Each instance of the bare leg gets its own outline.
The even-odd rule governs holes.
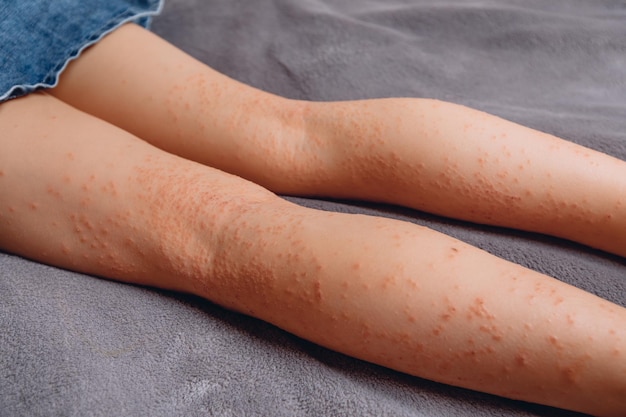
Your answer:
[[[625,310],[582,291],[500,259],[441,234],[403,222],[362,216],[320,212],[293,205],[249,182],[163,152],[117,128],[79,112],[48,96],[35,95],[0,105],[0,196],[0,247],[40,261],[111,278],[195,293],[229,308],[251,314],[324,346],[414,375],[505,396],[607,416],[623,415],[626,405],[626,365]]]
[[[0,247],[46,263],[105,277],[194,293],[212,271],[205,269],[215,255],[209,251],[219,238],[211,232],[220,228],[231,205],[237,206],[241,199],[249,205],[275,197],[272,193],[244,180],[164,152],[112,125],[78,111],[50,96],[35,93],[23,99],[13,100],[0,106],[0,191],[2,206],[0,210]],[[203,219],[190,212],[206,205],[209,211]],[[205,250],[192,252],[202,246]]]
[[[292,174],[303,153],[310,153],[303,149],[304,137],[302,107],[292,101],[251,88],[214,71],[141,27],[131,24],[119,29],[91,48],[78,60],[72,63],[61,77],[61,84],[50,93],[79,109],[111,123],[169,152],[239,175],[276,190],[299,183]]]
[[[388,99],[356,102],[310,104],[309,133],[311,140],[330,150],[336,157],[335,195],[350,197],[361,196],[368,199],[399,204],[450,217],[544,233],[569,239],[626,257],[626,162],[470,108],[432,100]]]
[[[166,150],[247,178],[280,193],[358,198],[400,204],[451,217],[557,235],[626,257],[626,163],[565,141],[465,107],[430,100],[394,99],[336,103],[307,103],[290,101],[247,87],[213,71],[145,30],[129,25],[110,36],[70,67],[54,94],[75,106],[124,128]]]

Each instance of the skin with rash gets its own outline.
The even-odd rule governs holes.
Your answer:
[[[0,248],[46,263],[109,278],[197,294],[230,309],[253,315],[328,348],[420,377],[509,397],[605,416],[621,416],[626,408],[626,309],[554,279],[506,261],[450,237],[413,224],[380,218],[312,210],[282,200],[273,193],[355,198],[399,204],[465,220],[526,229],[567,238],[623,256],[626,245],[626,162],[462,106],[425,99],[391,99],[354,102],[316,103],[289,100],[247,87],[211,70],[143,29],[130,25],[113,33],[69,66],[59,87],[46,94],[36,94],[0,105],[0,194],[6,196],[0,208]]]

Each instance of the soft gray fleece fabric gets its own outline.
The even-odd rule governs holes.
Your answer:
[[[291,97],[325,100],[394,96],[433,97],[470,105],[626,159],[626,2],[613,0],[211,0],[170,0],[153,30],[212,66],[248,84]],[[130,286],[68,272],[0,253],[0,416],[417,416],[575,416],[567,412],[511,401],[409,377],[325,350],[256,320],[225,311],[199,299]],[[626,261],[564,241],[526,233],[472,225],[394,207],[295,199],[298,203],[322,209],[387,216],[427,225],[518,263],[554,276],[626,307]]]

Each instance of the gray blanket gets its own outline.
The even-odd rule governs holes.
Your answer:
[[[224,73],[260,88],[294,98],[327,100],[398,96],[432,97],[469,105],[626,159],[626,1],[616,0],[171,0],[153,26],[157,33]],[[574,416],[567,412],[508,400],[425,381],[343,356],[302,340],[262,322],[224,310],[198,298],[117,283],[69,272],[0,253],[0,416],[244,416],[420,416]],[[532,234],[463,223],[397,207],[292,198],[298,203],[315,208],[392,217],[428,226],[626,306],[626,260],[557,239]]]

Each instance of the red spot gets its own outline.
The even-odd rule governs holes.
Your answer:
[[[496,317],[488,311],[485,305],[485,300],[478,296],[475,300],[473,305],[469,307],[469,313],[470,311],[469,317],[471,320],[472,316],[486,318],[492,320]]]
[[[58,199],[60,199],[62,196],[59,190],[50,185],[47,188],[47,193],[52,196]]]
[[[394,276],[389,276],[384,279],[382,287],[385,289],[390,286],[395,284],[396,282],[396,280]]]
[[[557,348],[558,350],[562,350],[563,349],[563,345],[560,342],[557,336],[551,336],[548,338],[550,343],[551,344]]]
[[[529,359],[527,354],[523,352],[522,353],[518,353],[515,357],[515,361],[518,366],[521,367],[526,367],[529,363]]]
[[[315,297],[318,302],[322,301],[323,296],[322,293],[321,287],[321,283],[320,281],[316,281],[314,284]]]
[[[471,350],[464,352],[464,356],[469,357],[476,358],[477,356],[477,352],[474,350]]]
[[[563,378],[569,383],[572,384],[576,383],[578,379],[577,374],[578,374],[577,370],[571,367],[566,367],[561,370]]]

